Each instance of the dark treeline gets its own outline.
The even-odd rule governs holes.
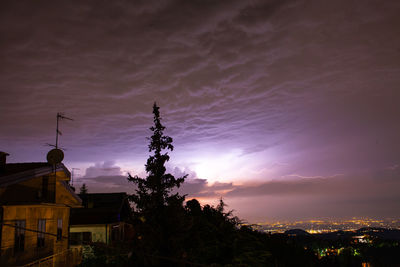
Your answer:
[[[233,216],[231,211],[227,211],[222,198],[216,207],[208,205],[201,206],[195,198],[185,203],[185,197],[176,192],[187,176],[177,178],[166,172],[165,164],[169,159],[168,150],[173,151],[172,138],[163,134],[165,128],[162,124],[158,105],[153,104],[154,124],[150,129],[153,133],[149,140],[149,152],[152,152],[145,165],[147,174],[146,178],[129,175],[128,180],[136,185],[137,190],[130,198],[134,207],[132,217],[129,222],[134,226],[135,232],[134,238],[128,242],[121,244],[113,244],[112,246],[98,245],[93,246],[93,257],[87,258],[83,261],[82,266],[275,266],[361,266],[362,260],[358,255],[345,251],[340,256],[319,258],[315,252],[319,245],[308,238],[291,238],[287,235],[269,234],[254,230],[241,222],[239,218]]]
[[[223,200],[217,207],[206,205],[202,207],[198,201],[194,199],[187,202],[179,212],[166,209],[162,219],[158,215],[159,223],[156,227],[150,226],[148,221],[140,217],[133,221],[138,230],[135,240],[129,244],[124,244],[124,247],[95,247],[96,257],[85,262],[84,266],[225,266],[317,266],[318,259],[312,251],[290,241],[284,235],[272,235],[253,230],[251,227],[241,224],[238,218],[232,216],[230,212],[225,212]]]

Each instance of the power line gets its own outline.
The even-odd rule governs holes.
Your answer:
[[[4,221],[2,222],[0,222],[1,225],[11,227],[16,229],[20,229],[31,232],[40,233],[48,235],[55,237],[58,237],[59,235],[48,232],[36,230],[20,226],[19,226],[12,224],[4,223]],[[61,241],[63,238],[68,239],[69,239],[68,236],[62,236],[61,234]],[[15,246],[13,245],[11,246],[9,246],[1,247],[1,249]],[[32,236],[28,238],[36,238],[34,237],[36,236]],[[31,239],[27,239],[29,240]],[[25,235],[24,236],[25,238]]]

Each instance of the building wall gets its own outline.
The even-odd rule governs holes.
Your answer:
[[[37,259],[61,252],[68,249],[68,237],[69,207],[63,206],[50,205],[17,205],[3,206],[3,216],[4,224],[1,230],[1,265],[6,264],[8,265],[33,261]],[[15,230],[15,220],[25,220],[25,237],[24,252],[14,252]],[[38,232],[33,232],[38,230],[38,219],[46,219],[46,227],[45,232],[51,234],[45,234],[45,243],[44,247],[40,248],[37,247],[37,240]],[[62,219],[62,236],[61,240],[56,240],[58,219]]]
[[[54,173],[46,175],[32,178],[6,187],[0,188],[0,197],[1,203],[6,204],[13,203],[11,204],[24,203],[57,203],[71,206],[80,205],[78,202],[62,184],[62,182],[68,182],[70,179],[63,171],[58,171],[55,176]]]
[[[69,190],[64,186],[62,184],[61,180],[57,179],[59,178],[57,176],[56,191],[56,203],[59,204],[70,206],[77,206],[77,200],[73,197],[72,196]]]
[[[1,188],[0,193],[0,203],[4,224],[0,229],[1,246],[0,253],[0,266],[18,265],[27,263],[53,255],[59,255],[53,258],[53,266],[65,266],[65,256],[68,249],[68,232],[69,225],[70,207],[78,207],[82,204],[75,198],[63,183],[69,181],[69,177],[62,171],[54,175],[54,173],[26,180],[20,183]],[[15,220],[25,220],[25,234],[24,251],[16,252],[14,248],[15,238]],[[38,219],[46,219],[45,240],[44,247],[38,247],[38,232]],[[58,219],[62,219],[62,238],[57,240]]]
[[[76,225],[70,225],[71,240],[71,244],[77,244],[79,240],[72,240],[74,233],[84,233],[91,232],[91,242],[100,242],[108,244],[112,244],[114,242],[121,242],[125,241],[132,240],[134,235],[134,231],[133,226],[124,222],[115,222],[117,223],[105,224],[98,224]],[[85,241],[81,243],[85,246]],[[83,238],[83,235],[79,237]]]
[[[70,228],[70,233],[76,233],[91,232],[92,240],[92,242],[98,242],[107,243],[110,237],[110,231],[109,233],[110,226],[106,224],[98,224],[96,225],[71,225]]]
[[[55,175],[47,175],[34,178],[12,185],[5,187],[0,190],[0,198],[2,203],[13,203],[13,204],[22,202],[27,203],[40,203],[44,202],[49,203],[54,203],[55,199]]]

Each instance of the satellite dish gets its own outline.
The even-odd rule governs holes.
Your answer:
[[[64,157],[64,154],[62,150],[58,149],[53,149],[49,151],[47,155],[47,159],[48,163],[52,164],[56,164],[61,163]]]

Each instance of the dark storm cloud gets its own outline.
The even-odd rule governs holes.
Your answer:
[[[249,185],[237,186],[225,196],[239,197],[278,195],[282,196],[287,195],[334,196],[338,199],[348,196],[356,198],[362,196],[367,199],[376,196],[390,196],[398,197],[397,189],[400,184],[400,170],[392,170],[382,171],[372,175],[364,173],[354,174],[353,176],[337,175],[333,177],[315,177],[305,178],[297,175],[293,175],[290,180],[277,180],[255,185]],[[371,206],[374,200],[371,200]]]
[[[122,175],[121,168],[117,166],[112,162],[106,162],[102,163],[98,163],[86,169],[84,176],[75,180],[75,187],[77,184],[79,188],[85,182],[91,193],[102,192],[123,192],[134,193],[136,189],[135,185],[127,180],[128,175]],[[185,181],[177,191],[181,194],[185,195],[189,198],[205,198],[220,197],[225,194],[226,191],[230,191],[234,188],[233,183],[226,183],[216,182],[211,184],[205,179],[198,178],[195,172],[187,168],[183,169],[176,167],[172,169],[167,167],[167,171],[177,178],[187,175],[187,179]],[[138,176],[144,178],[146,177],[146,173],[139,173]]]
[[[137,187],[132,183],[127,180],[127,176],[117,175],[115,176],[103,176],[87,177],[75,179],[74,185],[78,188],[84,183],[85,183],[91,193],[108,192],[126,192],[130,194],[134,194]],[[194,198],[217,198],[221,197],[225,194],[226,190],[230,190],[235,187],[230,183],[221,183],[217,182],[213,184],[209,184],[206,179],[200,179],[199,178],[186,180],[185,183],[176,191],[183,195],[187,195],[187,199]]]
[[[81,178],[75,179],[74,185],[78,190],[84,183],[87,187],[89,193],[99,193],[106,192],[104,193],[121,192],[126,192],[130,194],[134,193],[135,188],[132,183],[128,182],[127,177],[118,175],[116,176],[101,176],[86,178]]]
[[[178,191],[183,194],[187,194],[189,198],[218,198],[223,196],[228,191],[232,190],[235,186],[231,183],[225,183],[215,182],[211,184],[205,179],[192,179],[194,180],[189,180],[182,184],[181,188]]]
[[[196,198],[207,202],[222,197],[229,206],[235,209],[235,214],[242,216],[253,222],[257,221],[262,222],[266,217],[270,220],[324,218],[330,218],[335,217],[342,218],[358,216],[391,217],[396,217],[400,209],[400,198],[398,192],[400,185],[400,168],[395,165],[371,174],[367,173],[356,173],[352,175],[338,175],[331,177],[307,177],[296,175],[290,176],[290,180],[277,180],[255,185],[250,183],[245,183],[241,185],[235,185],[231,183],[222,183],[216,182],[212,184],[208,183],[206,179],[197,178],[194,172],[191,172],[191,177],[187,179],[178,190],[180,194],[187,194],[187,199]],[[80,178],[77,182],[78,186],[85,182],[91,192],[123,192],[134,193],[135,186],[127,181],[126,176],[99,176],[90,178]],[[175,168],[174,176],[184,174],[179,168]]]
[[[303,178],[299,180],[281,181],[273,181],[256,185],[247,185],[235,186],[233,190],[224,195],[225,201],[235,208],[238,214],[252,221],[262,222],[266,219],[271,220],[293,220],[319,218],[345,218],[356,217],[397,218],[400,210],[400,198],[398,191],[400,184],[400,172],[398,168],[378,171],[373,174],[367,173],[356,173],[352,175],[340,175],[333,177]]]
[[[298,115],[312,116],[309,112],[320,107],[318,103],[329,95],[331,107],[353,94],[359,97],[366,92],[366,98],[373,98],[367,90],[376,90],[373,77],[377,74],[390,83],[394,76],[391,66],[357,69],[374,62],[380,57],[383,64],[395,44],[377,49],[381,44],[369,39],[371,32],[387,38],[392,33],[379,30],[394,19],[390,16],[384,18],[390,7],[378,9],[372,18],[365,17],[372,7],[349,6],[350,14],[342,14],[342,4],[330,5],[326,20],[321,20],[317,10],[328,11],[323,5],[316,3],[312,5],[299,2],[263,1],[229,3],[172,1],[161,4],[154,2],[149,3],[117,1],[105,5],[84,1],[77,5],[66,1],[59,3],[47,3],[42,7],[34,3],[9,3],[2,15],[2,30],[5,40],[2,87],[8,90],[5,107],[17,119],[4,133],[10,140],[15,130],[24,131],[16,124],[23,123],[29,116],[26,111],[35,110],[35,116],[50,118],[50,111],[63,109],[77,119],[74,141],[87,145],[108,143],[110,131],[119,138],[112,144],[120,149],[129,142],[134,143],[141,141],[139,137],[145,135],[143,125],[148,118],[148,107],[154,99],[159,99],[173,122],[174,133],[186,143],[189,136],[204,141],[218,141],[230,132],[230,136],[245,136],[258,130],[260,136],[278,131],[291,132],[305,130],[300,128],[315,126],[315,121],[310,125]],[[28,127],[25,133],[47,136],[50,125],[38,121]],[[362,82],[348,80],[349,76],[372,79],[368,87]],[[346,23],[338,24],[330,23],[344,17]],[[345,103],[344,109],[352,107],[353,103]],[[378,85],[383,91],[390,89]],[[369,29],[376,22],[376,29]],[[344,111],[342,117],[349,113]]]

